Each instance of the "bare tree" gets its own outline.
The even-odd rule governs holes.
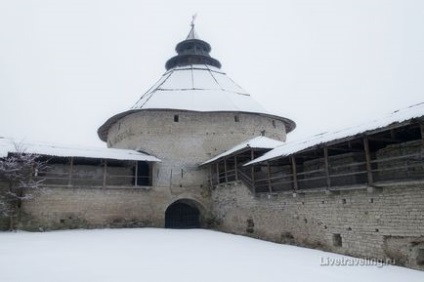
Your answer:
[[[16,227],[16,218],[18,218],[20,214],[23,201],[31,199],[36,195],[34,194],[41,191],[43,179],[38,176],[46,170],[46,161],[41,160],[40,156],[36,154],[26,153],[16,145],[16,153],[11,153],[6,157],[0,160],[0,216],[5,217],[9,217],[10,221],[9,229],[13,231]]]

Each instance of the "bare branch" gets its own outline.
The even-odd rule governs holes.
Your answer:
[[[11,216],[18,213],[21,206],[22,201],[30,200],[34,198],[34,194],[42,190],[42,184],[44,179],[38,177],[47,170],[47,161],[43,161],[39,155],[26,152],[22,145],[15,143],[16,153],[11,153],[5,158],[0,159],[0,215],[5,216]]]

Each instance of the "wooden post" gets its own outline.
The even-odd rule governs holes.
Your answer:
[[[212,164],[209,164],[209,178],[211,186],[212,188],[214,184],[213,183],[213,177],[212,168]]]
[[[255,187],[255,180],[254,165],[251,165],[251,172],[252,186]],[[252,148],[251,150],[251,160],[255,159],[254,158],[254,152]]]
[[[293,188],[295,192],[298,190],[298,185],[297,172],[296,161],[294,156],[292,156],[290,157],[292,166],[293,186]]]
[[[225,180],[226,184],[228,181],[228,177],[227,164],[227,160],[228,159],[224,158],[224,168]]]
[[[74,159],[72,156],[70,159],[70,165],[68,179],[68,186],[71,186],[72,184],[72,179],[73,169],[74,163]]]
[[[234,156],[234,161],[235,177],[236,182],[238,179],[238,169],[237,156]]]
[[[328,147],[324,147],[324,164],[325,168],[326,180],[327,188],[330,188],[331,186],[331,181],[330,177],[329,168],[328,151]]]
[[[268,178],[268,188],[270,193],[272,193],[271,177],[271,171],[269,161],[267,161]]]
[[[220,184],[220,180],[219,169],[219,161],[217,161],[216,166],[216,173],[217,179],[216,177],[217,184]]]
[[[365,136],[363,139],[364,148],[366,161],[366,167],[367,173],[368,185],[372,186],[373,184],[373,179],[371,163],[371,158],[369,146],[369,141],[367,137]]]
[[[134,175],[135,173],[134,178],[134,186],[138,186],[138,161],[135,161],[135,170]]]
[[[424,145],[424,122],[421,122],[420,125],[421,137],[423,145]]]
[[[105,158],[104,163],[104,171],[103,180],[103,184],[104,188],[106,186],[107,172],[107,161]]]

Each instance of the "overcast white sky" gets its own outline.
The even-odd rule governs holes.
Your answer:
[[[128,109],[163,74],[165,61],[175,54],[175,45],[187,36],[192,13],[198,13],[196,28],[200,37],[212,45],[212,56],[221,61],[223,70],[265,107],[274,113],[293,119],[297,124],[297,129],[287,137],[293,139],[352,125],[381,116],[394,110],[424,101],[424,0],[309,0],[240,1],[218,0],[209,1],[121,0],[36,0],[0,0],[0,136],[59,143],[104,146],[97,136],[97,128],[110,116]]]

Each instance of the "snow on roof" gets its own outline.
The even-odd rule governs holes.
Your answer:
[[[76,146],[60,145],[35,142],[20,142],[12,139],[0,137],[0,157],[7,157],[9,153],[17,153],[22,152],[43,155],[61,157],[78,157],[102,159],[127,160],[145,161],[154,162],[160,162],[160,160],[153,156],[133,150],[123,149],[108,148],[88,147]]]
[[[219,159],[230,155],[236,152],[249,148],[271,149],[272,149],[283,144],[285,144],[281,141],[262,136],[258,136],[235,146],[228,150],[205,162],[200,165],[204,165],[212,162]]]
[[[118,120],[131,113],[141,110],[178,110],[202,112],[244,112],[261,114],[284,122],[287,132],[291,131],[295,128],[295,124],[292,120],[274,114],[268,111],[252,98],[249,93],[238,85],[223,72],[219,68],[204,64],[196,64],[171,68],[144,94],[130,110],[118,114],[110,118],[99,128],[98,133],[101,140],[106,141],[109,128]]]
[[[281,157],[285,157],[318,145],[343,139],[383,128],[396,123],[401,123],[415,118],[424,117],[424,102],[395,111],[385,117],[362,124],[358,126],[332,132],[319,134],[311,137],[292,142],[288,142],[268,152],[262,156],[244,165],[253,164]]]
[[[140,99],[132,108],[133,110],[138,109],[174,109],[206,112],[217,111],[226,111],[249,112],[270,114],[244,90],[219,69],[215,67],[207,65],[191,65],[172,68],[167,71],[153,87],[143,95]]]

